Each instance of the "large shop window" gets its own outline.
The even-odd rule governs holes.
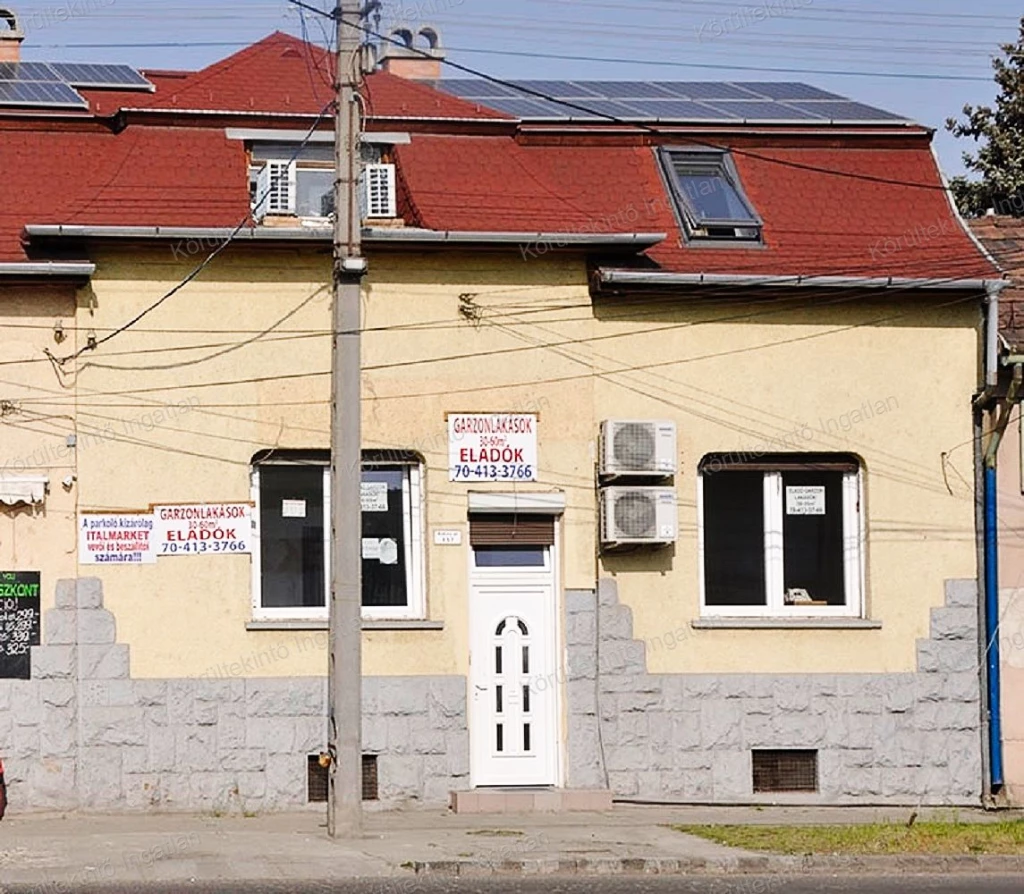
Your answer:
[[[330,577],[330,472],[328,458],[322,454],[275,455],[255,462],[252,476],[253,498],[257,506],[257,535],[253,558],[254,576],[254,615],[261,619],[326,619]],[[369,619],[412,619],[425,617],[423,555],[422,465],[413,455],[364,454],[362,477],[362,614]]]
[[[861,616],[863,604],[861,481],[859,462],[847,455],[770,455],[751,460],[744,453],[706,456],[700,466],[700,533],[702,580],[702,613],[706,616],[747,617]]]

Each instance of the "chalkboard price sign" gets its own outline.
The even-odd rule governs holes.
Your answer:
[[[0,572],[0,678],[15,679],[30,679],[30,646],[40,644],[41,616],[40,587],[40,572]]]

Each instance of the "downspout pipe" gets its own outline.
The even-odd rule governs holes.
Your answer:
[[[984,576],[985,658],[988,716],[988,738],[990,790],[994,795],[1004,786],[1001,716],[1001,696],[999,630],[998,517],[998,450],[1024,379],[1024,367],[1017,363],[1010,387],[984,454]],[[977,402],[980,410],[990,405],[997,391],[999,376],[999,296],[1006,283],[992,283],[987,286],[986,306],[985,387]]]

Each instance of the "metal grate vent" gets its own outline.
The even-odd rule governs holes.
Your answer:
[[[818,752],[814,750],[754,750],[752,754],[753,758],[753,793],[818,792]]]
[[[329,776],[329,769],[320,765],[320,755],[310,755],[307,760],[307,790],[309,803],[327,802],[328,798]],[[375,801],[379,799],[377,755],[362,755],[362,796],[364,801]]]
[[[364,801],[374,801],[379,800],[378,775],[378,755],[363,755],[362,760],[362,797]]]
[[[328,786],[329,768],[320,766],[319,755],[310,755],[308,759],[307,778],[308,803],[327,802],[328,798]]]

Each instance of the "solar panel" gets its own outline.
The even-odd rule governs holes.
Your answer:
[[[671,92],[676,96],[686,99],[738,99],[738,100],[755,98],[748,92],[738,88],[733,85],[721,82],[659,82],[659,86]]]
[[[790,101],[784,105],[833,121],[867,122],[872,121],[906,121],[904,117],[862,104],[850,101]]]
[[[818,120],[812,115],[798,109],[777,102],[752,100],[738,101],[718,100],[720,101],[705,101],[706,104],[723,112],[746,120],[766,122],[804,120],[813,121]]]
[[[677,97],[661,85],[655,83],[639,81],[586,81],[586,86],[597,93],[611,100],[658,99],[673,99]]]
[[[87,108],[87,102],[67,84],[24,81],[0,81],[0,105],[20,105]]]
[[[844,100],[845,98],[809,85],[797,82],[739,82],[735,85],[765,97],[776,100],[814,100],[818,99],[827,100]]]
[[[150,90],[154,89],[152,84],[131,66],[116,64],[66,63],[53,63],[52,67],[61,78],[72,86],[81,87],[106,88],[110,87],[133,90],[137,89]]]
[[[571,110],[555,104],[527,99],[498,98],[487,100],[486,105],[490,108],[521,118],[565,118],[571,114]]]
[[[692,120],[729,120],[730,116],[709,106],[684,100],[642,100],[629,103],[634,112],[633,119],[658,119],[679,121]]]
[[[479,99],[495,97],[517,97],[522,96],[521,92],[481,79],[453,79],[434,82],[436,88],[462,98],[468,98]]]
[[[585,86],[573,82],[565,81],[533,80],[519,80],[511,83],[557,98],[565,98],[586,97],[591,98],[600,97],[600,93]]]
[[[0,81],[18,81],[61,82],[62,78],[46,63],[34,62],[1,62],[0,67]]]
[[[510,88],[479,79],[455,79],[431,82],[433,86],[460,97],[526,119],[600,119],[609,116],[626,120],[707,121],[818,122],[822,121],[865,122],[903,121],[907,119],[798,82],[692,82],[523,80],[514,83],[581,107],[576,108],[515,91]]]
[[[623,102],[615,102],[610,100],[577,98],[571,102],[584,108],[577,109],[566,106],[561,106],[561,114],[566,117],[581,118],[606,118],[607,116],[629,120],[635,120],[637,116],[635,107],[637,103]]]

